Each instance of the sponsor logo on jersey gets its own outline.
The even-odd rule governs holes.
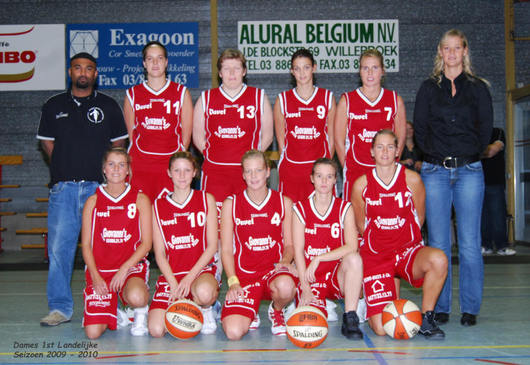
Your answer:
[[[104,114],[101,108],[97,107],[91,107],[87,113],[87,117],[89,121],[95,124],[97,124],[101,123],[104,119]]]
[[[171,240],[167,243],[170,248],[173,249],[177,250],[190,248],[194,247],[198,244],[199,240],[199,239],[195,238],[193,234],[189,233],[188,235],[182,236],[176,236],[172,235]]]
[[[294,130],[290,132],[293,137],[300,140],[311,140],[315,139],[319,137],[321,133],[317,131],[316,127],[312,127],[308,128],[295,126]]]
[[[285,117],[288,118],[299,118],[301,117],[301,113],[299,110],[298,112],[292,113],[286,113]]]
[[[99,217],[110,217],[110,213],[107,209],[107,211],[100,211],[96,212],[96,216]]]
[[[171,123],[167,123],[165,117],[159,118],[153,118],[145,117],[145,121],[141,123],[144,128],[150,130],[165,130],[169,128]]]
[[[56,119],[65,118],[69,116],[69,114],[64,112],[59,112],[61,113],[56,114]]]
[[[367,197],[366,200],[366,204],[370,205],[371,206],[381,206],[382,204],[381,198],[380,198],[377,200],[373,200]]]
[[[238,139],[242,137],[246,134],[246,132],[242,130],[239,126],[227,128],[223,128],[219,126],[217,131],[213,132],[218,138],[227,139]]]
[[[135,109],[136,111],[141,110],[150,109],[152,108],[152,104],[150,102],[149,104],[145,104],[143,105],[139,104],[135,104]]]
[[[106,228],[104,228],[101,234],[102,239],[106,243],[120,244],[129,241],[132,236],[129,232],[124,228],[120,230],[110,230]]]
[[[358,134],[359,139],[366,143],[371,143],[377,131],[372,131],[364,129],[363,128],[363,132]]]
[[[305,250],[304,255],[306,259],[312,259],[317,256],[324,254],[331,251],[330,247],[328,246],[327,246],[323,248],[313,248],[313,247],[309,245]]]
[[[210,116],[211,115],[226,115],[226,109],[215,109],[209,108],[208,112]]]
[[[365,109],[365,113],[379,113],[382,111],[379,109]]]
[[[247,220],[243,220],[238,218],[235,219],[235,224],[238,226],[253,225],[254,223],[254,222],[253,218]]]
[[[264,251],[268,250],[272,248],[276,245],[276,241],[271,238],[273,237],[267,236],[268,237],[255,238],[251,236],[250,235],[246,243],[245,244],[249,250],[254,251]]]
[[[160,222],[162,226],[174,225],[177,224],[177,219],[175,216],[173,219],[167,220],[160,219]]]
[[[360,114],[358,115],[353,113],[349,113],[349,119],[354,120],[366,120],[368,119],[368,115],[366,113],[364,114]]]
[[[305,231],[306,234],[316,235],[317,234],[317,230],[316,226],[315,228],[307,228],[306,226]]]
[[[100,307],[102,308],[109,307],[111,303],[112,293],[110,293],[103,295],[99,295],[94,292],[93,293],[87,296],[86,299],[87,302],[89,307]]]
[[[402,219],[399,215],[394,218],[381,218],[379,215],[374,221],[374,223],[379,229],[384,230],[394,230],[399,229],[403,227],[407,219],[403,218]]]

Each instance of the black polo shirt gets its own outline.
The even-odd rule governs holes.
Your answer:
[[[127,138],[127,131],[121,108],[114,99],[95,90],[89,97],[78,98],[71,95],[71,90],[68,91],[51,97],[43,106],[37,138],[41,140],[49,140],[54,142],[50,168],[51,178],[50,186],[61,181],[84,180],[102,182],[102,160],[104,152],[110,147],[112,142]]]

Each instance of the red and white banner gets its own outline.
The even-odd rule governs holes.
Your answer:
[[[21,90],[65,90],[65,24],[52,24],[50,25],[0,25],[0,91]]]

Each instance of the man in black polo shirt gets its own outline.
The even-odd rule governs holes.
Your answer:
[[[83,206],[87,198],[94,193],[98,185],[102,180],[102,158],[105,151],[112,146],[123,146],[127,136],[127,132],[121,109],[113,99],[94,90],[97,76],[96,60],[92,55],[83,52],[71,57],[69,74],[72,81],[70,89],[49,99],[43,106],[37,138],[50,159],[50,172],[51,176],[48,215],[48,239],[49,271],[47,287],[49,314],[40,320],[42,326],[54,326],[70,321],[73,313],[73,301],[70,283],[81,224]]]

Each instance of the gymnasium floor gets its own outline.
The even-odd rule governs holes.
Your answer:
[[[528,247],[517,247],[519,256],[510,263],[502,258],[486,260],[485,271],[485,283],[483,307],[476,327],[465,328],[460,325],[457,298],[454,302],[450,322],[442,327],[447,334],[444,341],[428,341],[420,336],[408,341],[399,341],[386,337],[376,337],[366,324],[361,325],[366,337],[361,341],[347,341],[340,333],[340,322],[330,322],[330,332],[325,342],[315,350],[302,350],[293,345],[284,337],[275,337],[270,334],[270,326],[266,312],[268,303],[262,304],[260,330],[250,333],[240,342],[228,342],[219,326],[216,335],[198,336],[188,341],[179,341],[167,335],[162,339],[130,336],[128,329],[109,331],[96,341],[87,341],[81,328],[83,276],[82,269],[76,269],[72,284],[76,302],[75,312],[72,322],[50,329],[39,326],[39,319],[46,314],[46,285],[47,271],[41,270],[15,270],[23,266],[5,266],[6,261],[17,262],[17,255],[3,253],[0,258],[0,363],[13,364],[129,364],[133,363],[152,364],[334,364],[347,363],[388,364],[465,364],[530,364],[530,316],[528,309],[530,302],[530,260],[521,253],[530,251]],[[419,291],[403,285],[401,296],[420,304]],[[159,270],[152,270],[151,283],[156,279]],[[27,358],[19,356],[44,356],[41,358]],[[455,276],[459,268],[456,264],[453,268]],[[35,264],[28,266],[38,269],[42,266]]]

